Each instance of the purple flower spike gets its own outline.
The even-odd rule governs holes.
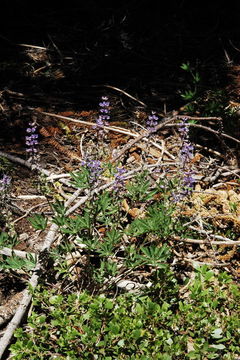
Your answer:
[[[180,132],[182,139],[184,139],[188,138],[189,134],[189,130],[188,123],[187,124],[188,119],[187,118],[183,118],[182,121],[182,123],[180,123],[180,127],[178,129],[179,133]]]
[[[27,134],[26,138],[25,136],[26,151],[29,155],[32,162],[36,162],[37,160],[37,152],[38,138],[38,134],[36,133],[37,129],[36,123],[33,121],[34,122],[29,122],[29,126],[26,130]]]
[[[1,180],[0,178],[0,191],[4,192],[5,191],[6,191],[9,186],[11,182],[11,177],[8,176],[4,174],[2,178]]]
[[[94,129],[99,129],[97,130],[103,131],[104,126],[108,126],[109,125],[108,122],[110,119],[110,102],[108,101],[108,97],[104,96],[103,95],[99,104],[100,109],[99,111],[100,115],[99,116],[96,120],[96,125],[93,126]]]
[[[98,160],[88,160],[86,161],[82,161],[82,165],[87,167],[87,168],[89,172],[89,184],[92,185],[95,183],[97,184],[100,176],[103,170],[101,166],[101,162]]]
[[[180,188],[178,192],[173,194],[173,202],[177,202],[181,200],[187,196],[190,195],[194,186],[195,180],[193,177],[194,173],[191,167],[191,161],[193,157],[193,146],[189,140],[189,129],[187,121],[187,118],[183,118],[179,128],[180,133],[182,142],[180,151],[179,155],[180,161],[180,169],[181,173],[180,180]]]
[[[124,174],[126,173],[126,169],[117,167],[117,169],[116,167],[117,173],[115,175],[115,182],[113,186],[113,189],[117,191],[124,186],[125,176]]]
[[[195,181],[195,180],[192,175],[194,174],[193,171],[189,170],[190,171],[186,171],[184,174],[183,180],[183,184],[184,186],[189,188],[193,188]]]
[[[159,119],[157,115],[154,114],[157,114],[153,111],[152,110],[151,115],[149,115],[147,120],[146,121],[147,130],[152,132],[156,131],[156,127],[158,124]]]

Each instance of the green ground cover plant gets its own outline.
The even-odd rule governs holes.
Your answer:
[[[33,311],[24,330],[19,328],[15,334],[16,342],[10,349],[15,360],[26,359],[36,360],[45,359],[145,359],[223,359],[236,359],[239,354],[239,331],[240,327],[239,310],[240,291],[226,273],[215,274],[206,267],[196,269],[194,280],[186,279],[188,296],[180,300],[179,287],[172,272],[168,269],[161,270],[164,285],[163,290],[157,289],[160,284],[156,281],[151,292],[139,295],[125,294],[112,298],[106,294],[92,295],[84,291],[76,294],[61,294],[56,290],[52,290],[40,287],[34,292]],[[151,297],[154,291],[158,292],[158,296]]]

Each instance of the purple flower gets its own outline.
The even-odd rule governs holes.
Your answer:
[[[103,95],[99,104],[100,109],[99,112],[100,113],[99,116],[96,120],[96,125],[93,126],[94,129],[97,129],[103,131],[103,127],[109,125],[108,121],[110,120],[110,102],[108,101],[108,97],[105,97]]]
[[[154,114],[157,114],[153,111],[152,110],[151,115],[149,115],[147,120],[146,121],[147,130],[152,132],[156,131],[156,126],[158,125],[158,121],[159,119],[157,115]]]
[[[193,157],[193,147],[191,143],[187,140],[183,142],[182,145],[180,152],[180,158],[182,165],[183,168],[186,168],[184,167],[189,165],[187,165]]]
[[[124,174],[126,173],[126,169],[117,167],[116,169],[117,171],[115,175],[115,183],[114,181],[113,189],[117,191],[122,187],[124,186],[125,177]]]
[[[187,188],[193,188],[195,181],[194,177],[193,179],[193,173],[194,175],[193,171],[189,170],[190,171],[185,171],[184,173],[183,182],[183,186]]]
[[[189,134],[189,128],[187,123],[188,119],[187,118],[183,118],[182,120],[182,124],[181,122],[180,125],[178,129],[179,133],[180,132],[182,139],[184,139],[188,138]]]
[[[26,130],[27,134],[28,134],[25,138],[25,143],[27,147],[26,148],[26,152],[29,153],[31,161],[33,162],[37,160],[37,155],[36,157],[37,152],[38,138],[38,134],[36,134],[37,127],[35,122],[33,121],[34,122],[29,122],[29,126]]]
[[[82,161],[82,165],[87,167],[89,174],[89,184],[92,185],[95,183],[97,183],[101,174],[103,170],[101,166],[101,162],[98,160],[89,160],[85,161]]]
[[[181,171],[179,188],[178,192],[173,193],[173,202],[177,202],[181,200],[185,197],[191,194],[195,181],[193,177],[194,172],[191,168],[191,160],[193,157],[193,146],[189,140],[189,128],[187,122],[187,118],[183,118],[179,128],[180,136],[181,134],[182,143],[179,155],[180,159],[180,171]]]
[[[4,174],[2,178],[1,180],[0,178],[0,191],[4,191],[2,192],[6,191],[9,186],[11,182],[11,177],[8,176]]]

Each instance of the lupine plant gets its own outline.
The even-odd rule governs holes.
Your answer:
[[[26,152],[27,152],[29,156],[29,160],[33,163],[32,164],[36,165],[38,158],[37,152],[39,151],[37,149],[38,141],[37,126],[35,121],[34,120],[30,122],[29,121],[28,127],[26,130],[27,134],[25,138],[26,148]]]
[[[159,117],[155,114],[157,113],[153,111],[152,110],[151,115],[149,115],[146,121],[146,126],[148,131],[155,132],[156,126],[157,126],[159,122]]]
[[[2,178],[1,180],[0,178],[0,189],[1,199],[3,200],[5,199],[9,189],[9,187],[11,183],[11,177],[6,175],[5,173]]]
[[[102,96],[101,100],[99,104],[100,109],[98,118],[96,120],[96,125],[93,126],[94,129],[96,129],[102,133],[104,129],[104,126],[108,126],[109,125],[110,115],[110,104],[109,100],[107,96]]]
[[[191,161],[193,157],[193,146],[189,139],[189,127],[187,123],[187,118],[183,118],[181,124],[180,122],[179,130],[181,137],[181,146],[179,155],[180,165],[179,169],[181,176],[180,175],[179,189],[177,192],[173,192],[173,197],[176,202],[181,200],[185,197],[191,194],[195,181],[194,176],[193,178],[194,173],[191,167]]]
[[[97,186],[99,182],[99,178],[103,170],[101,166],[101,162],[98,160],[93,160],[89,159],[91,160],[86,160],[82,161],[81,165],[86,167],[85,168],[87,171],[87,180],[89,184],[90,187]]]
[[[116,172],[114,176],[115,178],[115,182],[113,186],[113,189],[118,192],[124,187],[125,181],[125,177],[126,169],[122,167],[117,167],[116,170]]]
[[[4,210],[6,210],[9,198],[9,193],[11,182],[11,177],[5,174],[4,173],[2,177],[0,180],[0,205],[1,209],[0,220],[5,222],[4,219]]]

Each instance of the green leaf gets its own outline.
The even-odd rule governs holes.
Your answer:
[[[181,94],[181,97],[185,100],[193,100],[196,95],[196,91],[194,90],[195,91],[190,90],[186,90],[185,92]]]
[[[0,246],[5,247],[8,242],[9,238],[9,235],[5,232],[1,232],[0,235]]]
[[[167,344],[171,346],[173,343],[173,342],[172,338],[168,338],[166,341]]]
[[[135,311],[139,314],[143,314],[144,312],[144,308],[138,303],[137,302],[135,309]]]
[[[185,71],[190,71],[191,70],[190,65],[190,63],[189,62],[185,63],[184,63],[179,67]]]
[[[39,214],[35,214],[34,216],[28,218],[29,221],[34,228],[34,229],[39,230],[45,230],[47,225],[47,218],[44,216]]]
[[[211,334],[212,337],[217,339],[222,338],[223,334],[222,336],[222,332],[223,332],[221,328],[218,328],[214,330]]]
[[[126,340],[123,339],[119,340],[117,344],[119,347],[123,347],[125,345],[125,341]]]
[[[108,309],[112,309],[114,306],[113,301],[107,299],[105,303],[105,308]]]
[[[132,332],[132,337],[136,339],[140,338],[142,335],[142,333],[140,329],[137,329]]]
[[[215,349],[222,350],[226,348],[225,345],[221,344],[215,344],[210,346]]]
[[[55,296],[51,296],[49,299],[49,303],[53,305],[59,304],[58,305],[62,303],[63,299],[63,296],[61,295],[53,295]]]
[[[73,180],[70,182],[74,185],[79,188],[84,189],[89,188],[89,170],[84,167],[82,167],[80,171],[73,173],[75,172],[71,172],[70,175]]]
[[[29,258],[24,259],[19,257],[15,255],[8,257],[3,256],[3,260],[4,261],[0,262],[0,268],[5,269],[11,269],[15,270],[22,269],[27,271],[32,269],[35,267],[36,261],[36,260],[32,258],[32,260]]]
[[[120,326],[118,324],[114,323],[110,323],[109,325],[109,329],[111,333],[112,332],[114,335],[118,335],[120,331]]]
[[[111,229],[113,230],[107,231],[106,235],[106,239],[110,241],[112,244],[116,244],[121,239],[122,235],[120,232],[115,229]]]

